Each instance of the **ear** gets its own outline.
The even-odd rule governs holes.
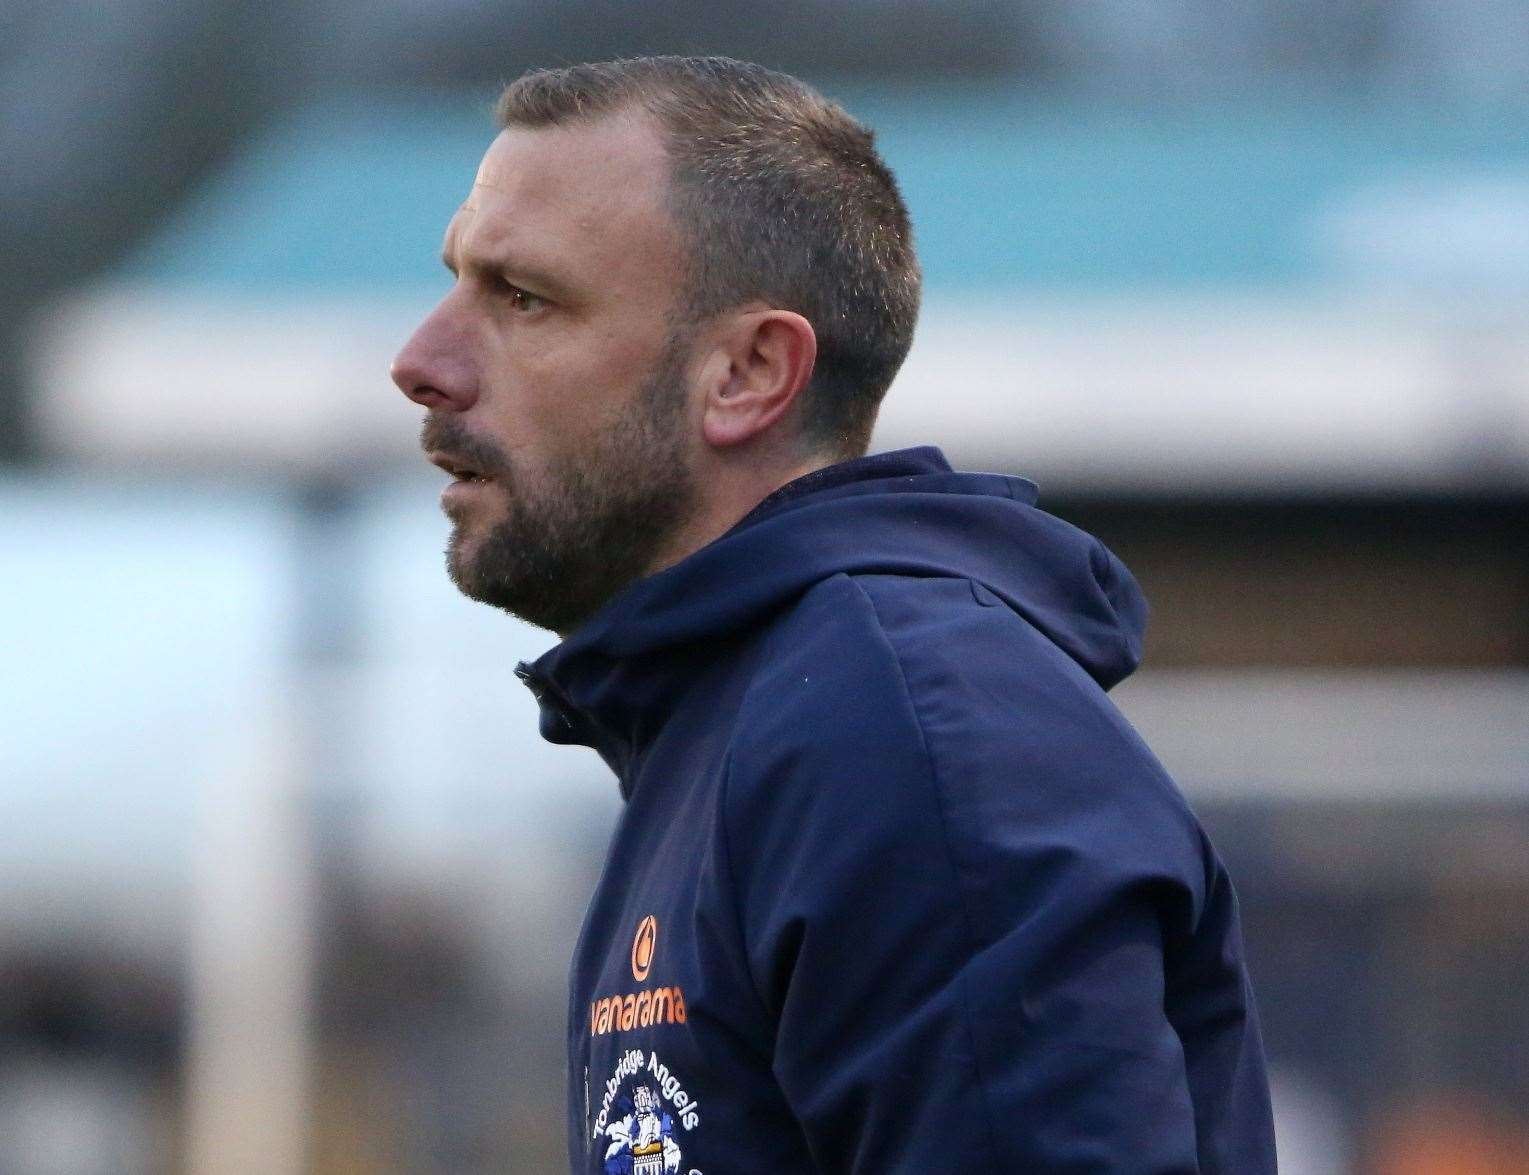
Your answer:
[[[707,367],[702,427],[705,442],[717,448],[729,448],[745,443],[767,431],[788,412],[810,380],[816,357],[816,337],[810,322],[798,313],[777,309],[742,311],[729,320]]]

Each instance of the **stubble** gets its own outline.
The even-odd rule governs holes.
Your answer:
[[[574,631],[618,593],[649,572],[660,553],[694,512],[698,489],[688,463],[685,432],[687,338],[677,332],[670,335],[651,373],[630,402],[585,451],[552,459],[539,477],[528,478],[496,444],[471,436],[457,417],[433,413],[426,419],[421,438],[424,449],[451,452],[492,476],[506,499],[505,515],[475,542],[466,532],[465,520],[456,520],[446,552],[448,574],[463,594],[563,635]]]

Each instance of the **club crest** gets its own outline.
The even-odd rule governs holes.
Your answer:
[[[591,1151],[600,1161],[600,1175],[677,1175],[682,1169],[685,1136],[700,1126],[700,1104],[655,1053],[633,1048],[624,1054],[604,1088],[599,1112],[590,1127]],[[701,1175],[700,1171],[691,1167],[685,1175]]]

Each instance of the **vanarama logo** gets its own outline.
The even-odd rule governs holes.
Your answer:
[[[590,1013],[590,1034],[594,1036],[663,1024],[686,1023],[687,1013],[683,993],[678,986],[666,987],[613,995],[592,1002]],[[657,946],[657,921],[649,914],[638,926],[631,950],[631,970],[638,983],[644,982],[651,973]]]
[[[592,1036],[660,1024],[685,1023],[687,1015],[683,993],[678,986],[612,996],[593,1002],[591,1006],[590,1030]]]
[[[657,925],[655,917],[650,915],[643,919],[638,928],[633,944],[631,962],[633,975],[637,982],[644,982],[648,977],[656,949]]]

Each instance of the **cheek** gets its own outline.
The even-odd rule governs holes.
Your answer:
[[[605,431],[650,378],[663,353],[668,330],[663,324],[644,321],[637,330],[597,329],[586,323],[526,325],[512,347],[502,338],[496,347],[492,373],[485,379],[494,386],[492,414],[505,434],[505,440],[552,450],[573,449]]]
[[[528,420],[533,420],[543,433],[573,439],[590,437],[604,430],[630,400],[642,382],[647,370],[639,353],[634,349],[601,352],[593,348],[586,350],[572,350],[526,370],[524,406]]]

